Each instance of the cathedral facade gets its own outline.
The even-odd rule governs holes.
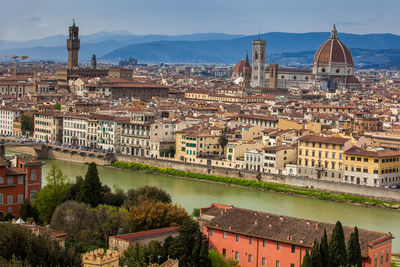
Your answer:
[[[267,68],[265,62],[266,41],[260,39],[253,41],[252,66],[251,87],[257,87],[275,89],[287,89],[295,87],[300,89],[343,90],[350,90],[359,86],[359,81],[354,75],[354,65],[352,56],[349,49],[345,45],[338,37],[336,28],[334,24],[329,39],[321,45],[315,54],[312,69],[279,68],[278,64],[270,64]]]

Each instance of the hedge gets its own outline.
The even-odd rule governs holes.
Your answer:
[[[135,171],[141,171],[153,173],[157,173],[165,175],[185,177],[216,182],[222,183],[242,186],[269,191],[280,192],[312,197],[325,200],[332,200],[342,202],[356,202],[368,204],[373,204],[382,206],[387,205],[395,205],[398,203],[387,202],[375,199],[359,196],[341,193],[333,193],[307,188],[303,188],[292,186],[259,181],[250,180],[242,178],[236,178],[219,176],[202,174],[195,173],[178,170],[171,168],[165,168],[152,166],[139,163],[129,162],[123,162],[117,161],[112,164],[113,167]]]

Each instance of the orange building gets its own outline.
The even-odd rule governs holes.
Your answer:
[[[200,223],[202,231],[206,235],[210,248],[222,254],[239,261],[239,265],[243,267],[263,266],[274,267],[300,267],[306,251],[311,250],[315,238],[320,241],[325,229],[329,238],[335,225],[303,219],[273,214],[251,210],[216,204],[212,204],[210,207],[201,209]],[[363,259],[363,267],[370,267],[377,266],[390,267],[391,263],[392,234],[359,229],[359,236]],[[350,227],[343,227],[346,243],[354,229]]]
[[[41,187],[42,167],[43,163],[26,158],[17,156],[14,157],[14,158],[8,161],[0,157],[0,213],[5,214],[9,213],[15,216],[18,216],[20,205],[26,200],[31,201],[35,195],[40,191]]]

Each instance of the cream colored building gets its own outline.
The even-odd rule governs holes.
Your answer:
[[[33,136],[35,140],[39,140],[43,142],[48,142],[52,143],[56,142],[63,143],[63,119],[62,115],[56,112],[46,111],[44,112],[39,112],[34,114],[34,134]]]
[[[13,129],[14,121],[19,117],[21,117],[22,113],[21,109],[10,107],[4,106],[0,106],[0,134],[3,135],[8,136],[12,136],[13,134]]]

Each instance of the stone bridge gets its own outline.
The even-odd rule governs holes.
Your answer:
[[[50,144],[26,143],[9,142],[4,144],[6,151],[9,150],[31,155],[31,156],[44,159],[52,159],[65,160],[82,163],[87,163],[94,162],[98,164],[103,165],[111,164],[115,159],[114,154],[107,154],[89,151],[74,149]]]

